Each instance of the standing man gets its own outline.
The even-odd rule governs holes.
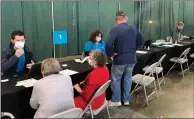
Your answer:
[[[107,42],[106,52],[108,56],[108,57],[112,57],[113,61],[112,67],[111,70],[111,81],[112,79],[111,88],[113,93],[112,95],[112,99],[109,105],[110,106],[121,106],[121,81],[123,75],[123,80],[122,99],[124,103],[124,105],[129,105],[130,97],[130,93],[132,82],[132,76],[133,68],[136,63],[136,51],[137,49],[142,47],[144,43],[144,38],[143,36],[136,27],[128,25],[127,22],[128,19],[125,12],[123,11],[118,11],[116,14],[116,22],[118,25],[111,30],[108,37]]]

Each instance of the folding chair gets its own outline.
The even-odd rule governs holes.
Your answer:
[[[109,110],[107,104],[108,106],[108,101],[105,99],[104,103],[99,109],[93,110],[91,106],[92,101],[96,98],[101,95],[106,91],[109,86],[111,82],[111,80],[108,81],[99,88],[91,99],[88,104],[84,110],[82,114],[83,117],[84,113],[89,110],[91,115],[92,119],[94,118],[94,115],[96,115],[100,112],[106,107],[107,108],[107,112],[110,119],[110,115]]]
[[[189,71],[188,60],[187,55],[191,49],[192,48],[188,48],[179,56],[181,57],[174,57],[170,59],[171,62],[175,62],[174,63],[173,65],[167,73],[167,76],[171,70],[175,68],[180,64],[183,78],[184,78],[184,71],[185,73],[188,69],[188,72],[191,72]],[[184,70],[182,65],[184,64],[187,63],[187,69]]]
[[[162,62],[166,56],[166,54],[165,54],[160,58],[159,62],[158,60],[159,66],[155,68],[157,69],[152,72],[155,73],[157,77],[157,81],[158,83],[159,89],[161,89],[161,85],[160,85],[163,81],[164,85],[165,83],[163,72]],[[159,81],[158,75],[161,73],[162,75],[162,80]],[[143,68],[144,73],[148,68],[150,66],[147,66]]]
[[[146,99],[147,104],[148,106],[148,98],[155,93],[156,95],[156,97],[158,97],[156,85],[155,80],[153,73],[159,65],[159,63],[157,62],[148,67],[144,74],[143,75],[141,74],[136,74],[136,75],[132,77],[133,82],[137,84],[136,85],[132,92],[131,91],[131,95],[142,87],[144,88],[144,91]],[[150,95],[147,95],[146,89],[146,85],[147,86],[151,84],[153,83],[155,87],[155,90],[153,91],[152,92]],[[137,86],[140,85],[139,87]]]
[[[69,110],[68,110],[54,115],[49,118],[81,118],[82,114],[82,110],[79,108],[74,108]]]
[[[14,119],[15,118],[11,113],[7,112],[1,112],[1,117],[11,117],[9,118]]]
[[[194,68],[194,67],[191,67],[194,65],[194,61],[193,61],[189,68]],[[194,59],[194,53],[189,56]]]

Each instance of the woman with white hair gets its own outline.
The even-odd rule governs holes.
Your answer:
[[[90,55],[88,60],[90,65],[94,68],[92,72],[88,75],[84,81],[79,84],[74,85],[74,87],[76,90],[76,91],[80,93],[80,96],[76,97],[75,96],[74,103],[75,101],[75,106],[82,109],[83,110],[87,105],[94,94],[99,88],[109,80],[109,71],[107,67],[106,66],[106,56],[104,52],[98,50],[94,50],[90,52]],[[105,93],[102,94],[102,95],[94,99],[95,100],[91,103],[92,109],[96,109],[100,108],[103,104],[106,97]]]
[[[34,84],[32,95],[30,100],[30,104],[33,109],[37,109],[36,113],[34,117],[35,118],[47,118],[58,113],[68,110],[75,107],[73,98],[74,98],[73,88],[72,83],[70,76],[66,75],[67,76],[61,75],[59,73],[60,69],[60,65],[58,61],[54,59],[50,58],[51,59],[47,59],[42,62],[41,70],[43,77],[43,78],[38,81]]]

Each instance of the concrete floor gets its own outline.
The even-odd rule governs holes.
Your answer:
[[[158,98],[155,98],[155,94],[151,96],[151,101],[149,101],[149,105],[145,107],[145,102],[144,104],[145,99],[144,95],[142,91],[139,92],[139,96],[137,99],[137,95],[133,96],[132,95],[132,100],[130,106],[114,107],[110,107],[110,111],[112,119],[113,118],[155,118],[161,116],[163,116],[163,118],[194,118],[194,69],[192,69],[190,74],[187,74],[184,79],[181,79],[181,75],[179,75],[179,72],[173,72],[166,76],[165,77],[166,84],[161,86],[162,90],[158,92]],[[98,117],[107,117],[107,113],[106,110],[102,110],[104,111],[97,116]]]

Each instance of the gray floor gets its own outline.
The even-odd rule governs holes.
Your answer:
[[[161,116],[165,118],[173,118],[177,117],[182,118],[193,118],[194,116],[194,81],[193,83],[194,77],[194,70],[192,70],[191,73],[186,75],[184,79],[181,79],[181,77],[178,72],[174,72],[169,74],[169,76],[165,76],[165,78],[166,84],[162,86],[162,90],[158,92],[158,98],[155,98],[155,95],[153,95],[151,101],[149,101],[149,105],[145,106],[144,102],[145,98],[140,90],[139,96],[135,95],[135,97],[133,94],[133,99],[130,106],[124,106],[115,108],[110,108],[111,117],[114,118],[149,118],[147,117],[155,118]],[[105,109],[99,116],[100,117],[107,117]]]

